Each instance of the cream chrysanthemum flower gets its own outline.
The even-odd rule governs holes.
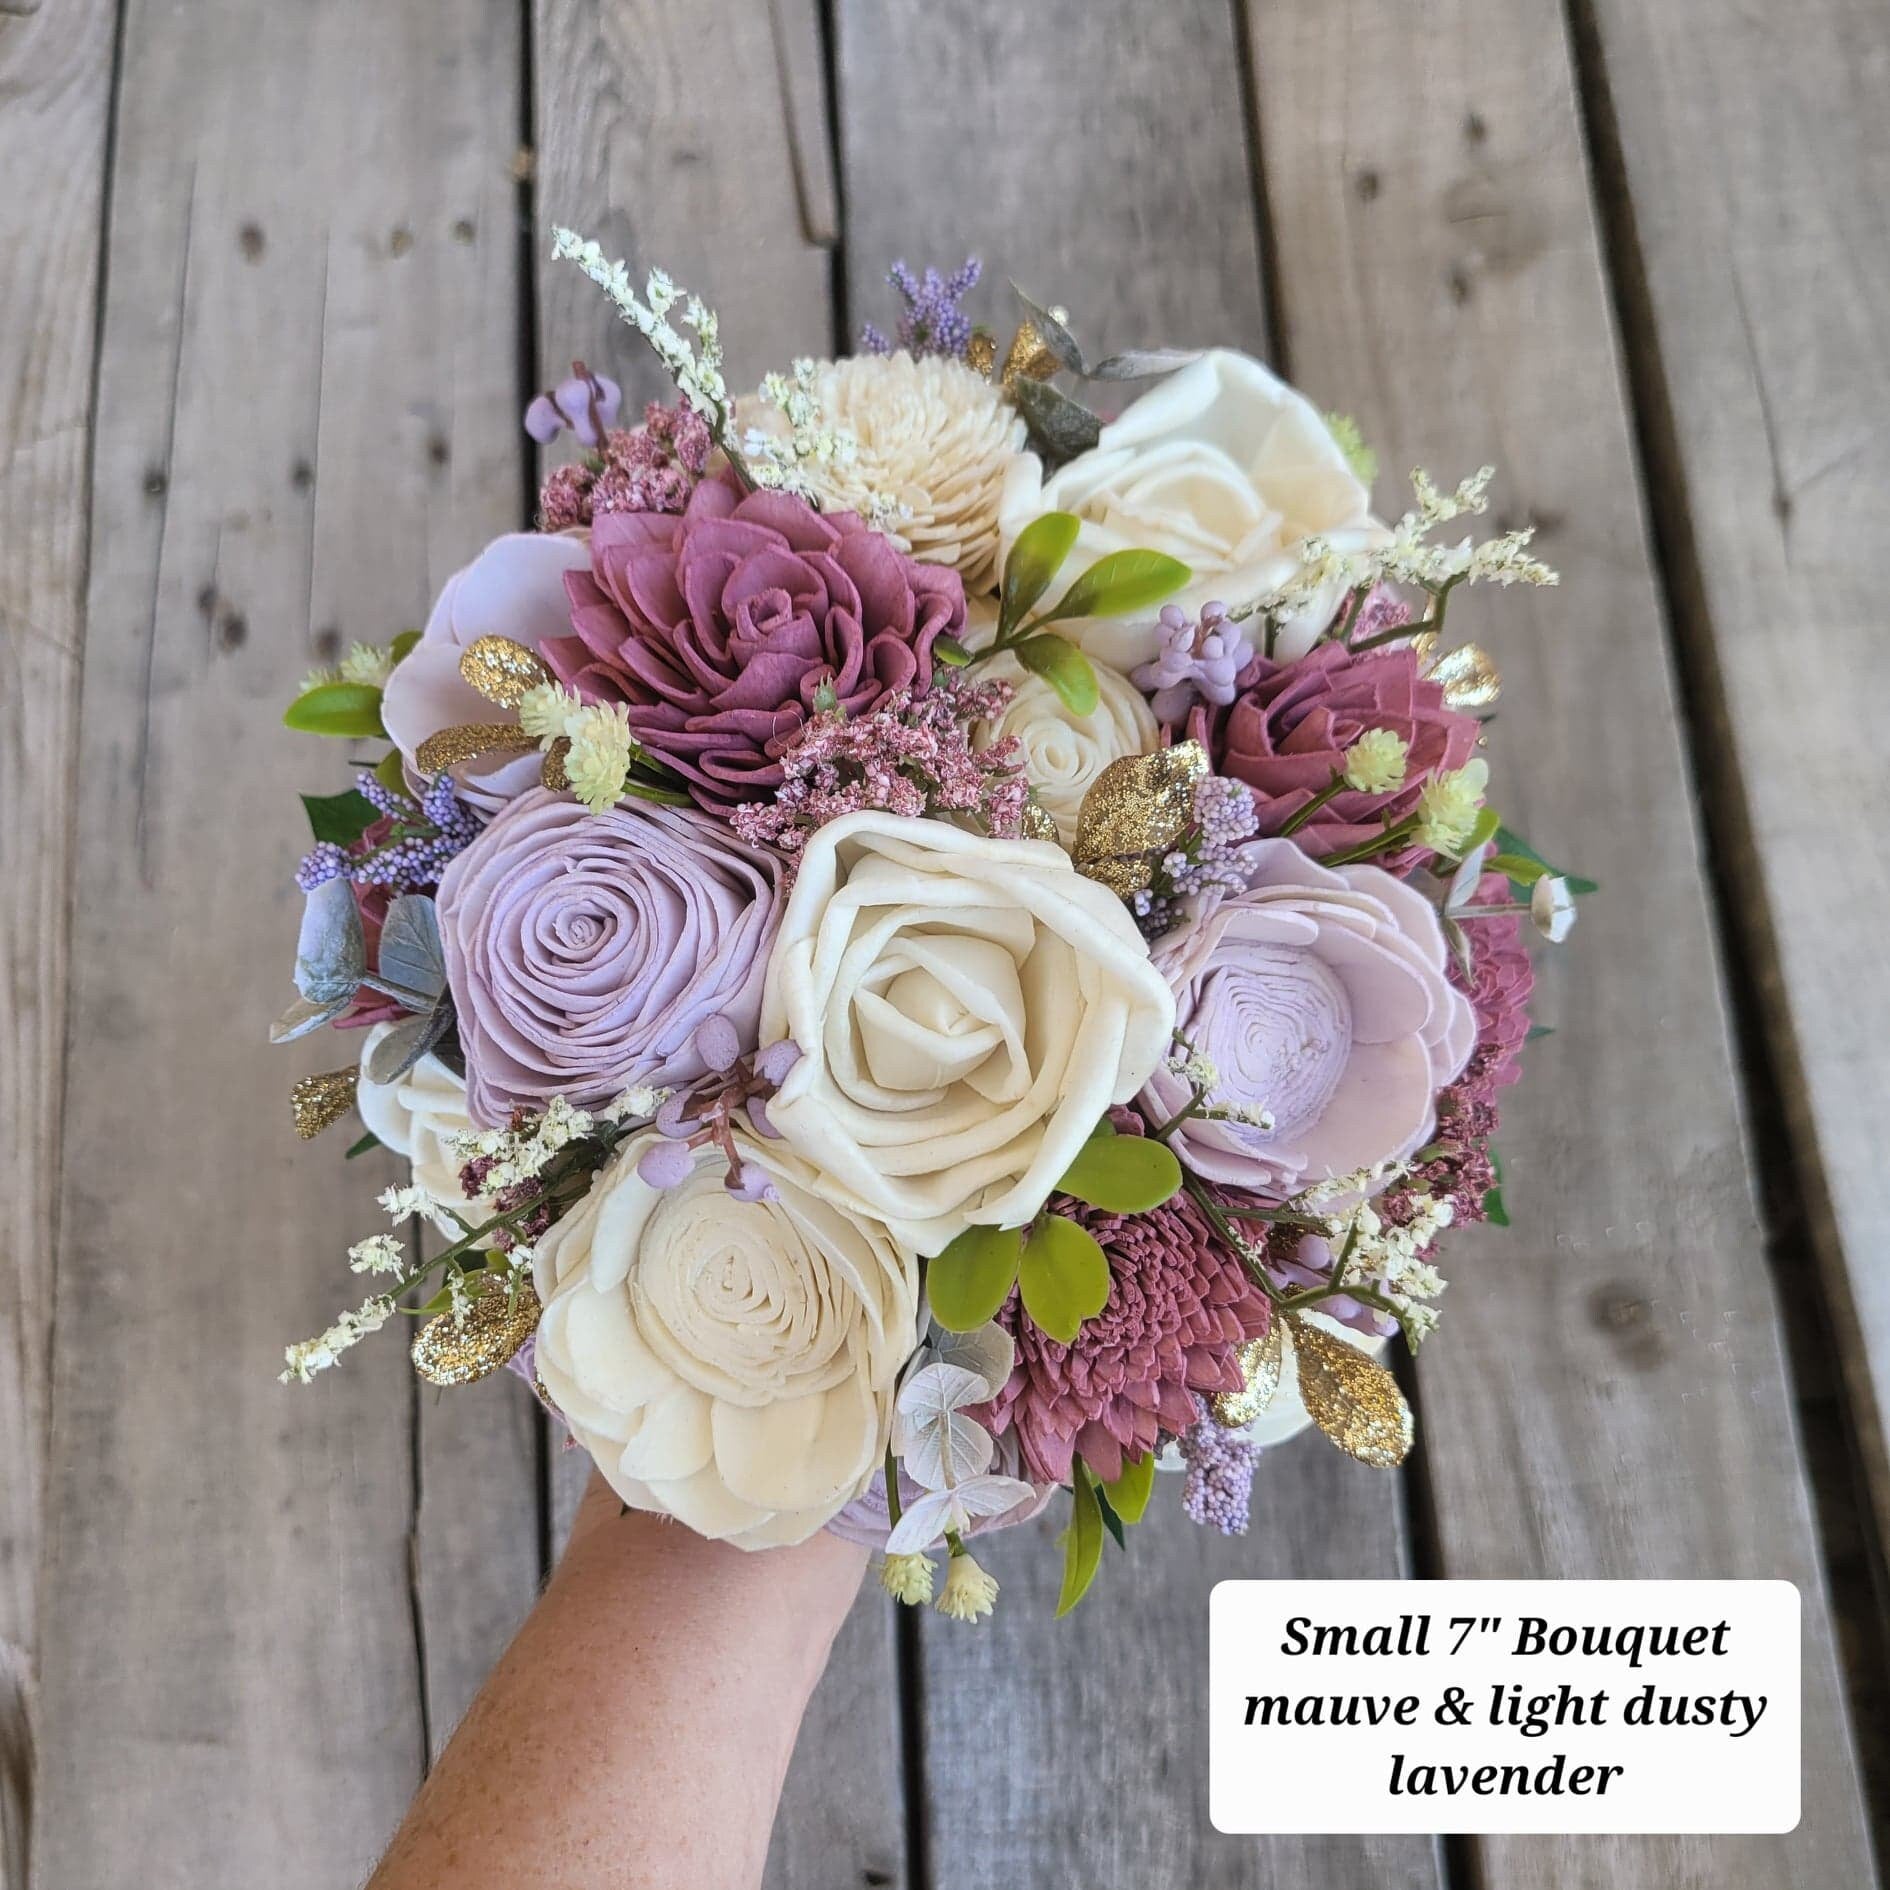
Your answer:
[[[897,510],[887,522],[888,533],[917,559],[958,569],[968,594],[995,588],[998,568],[998,509],[1007,470],[1025,445],[1025,424],[998,388],[955,359],[930,355],[916,360],[903,351],[887,356],[858,356],[820,364],[814,383],[823,426],[850,438],[850,452],[804,470],[823,507],[854,510],[870,518],[889,501]]]

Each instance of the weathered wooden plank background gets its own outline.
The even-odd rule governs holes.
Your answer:
[[[1450,1322],[1418,1375],[1422,1466],[1386,1481],[1305,1440],[1265,1462],[1244,1542],[1152,1529],[1073,1622],[1047,1625],[1053,1570],[1040,1535],[993,1548],[1008,1606],[976,1635],[863,1600],[810,1720],[769,1866],[776,1885],[1024,1882],[1515,1890],[1874,1882],[1867,1805],[1889,1801],[1880,1686],[1890,1254],[1875,1213],[1886,1133],[1885,663],[1877,623],[1890,393],[1883,329],[1890,23],[1862,0],[1727,15],[1702,0],[1441,0],[1418,16],[1395,0],[930,0],[330,0],[320,7],[0,0],[0,885],[0,1230],[0,1882],[65,1890],[120,1883],[337,1885],[359,1877],[533,1594],[579,1480],[509,1380],[436,1400],[382,1347],[294,1404],[271,1381],[278,1346],[333,1310],[336,1251],[386,1177],[305,1156],[281,1126],[293,1060],[260,1044],[293,924],[294,813],[272,710],[307,664],[408,622],[483,539],[526,520],[536,468],[516,420],[523,397],[578,354],[656,390],[586,284],[543,263],[554,217],[701,287],[721,308],[738,375],[838,344],[885,306],[884,264],[983,255],[994,322],[1007,274],[1073,307],[1097,343],[1234,341],[1360,417],[1389,470],[1500,463],[1504,506],[1539,519],[1562,590],[1507,599],[1477,625],[1514,682],[1491,744],[1521,824],[1606,887],[1542,983],[1548,1039],[1504,1124],[1515,1229],[1455,1241]],[[1199,1691],[1207,1587],[1224,1574],[1789,1575],[1805,1592],[1805,1822],[1790,1838],[1225,1840],[1206,1824]]]

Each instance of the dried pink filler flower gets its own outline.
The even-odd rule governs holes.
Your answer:
[[[596,517],[616,512],[681,513],[708,464],[713,445],[705,421],[680,400],[673,408],[654,403],[647,405],[642,426],[631,430],[613,429],[605,435],[599,456],[557,468],[545,479],[540,496],[540,529],[556,531],[591,525]]]
[[[1238,1347],[1268,1329],[1268,1301],[1234,1258],[1219,1246],[1205,1218],[1186,1196],[1176,1196],[1166,1205],[1138,1215],[1115,1215],[1057,1198],[1053,1207],[1086,1228],[1103,1247],[1113,1273],[1110,1296],[1102,1312],[1082,1326],[1069,1346],[1052,1339],[1024,1315],[1015,1290],[998,1317],[1017,1342],[1016,1365],[1006,1386],[982,1412],[995,1433],[1018,1435],[1027,1478],[1067,1482],[1076,1454],[1105,1482],[1120,1476],[1124,1458],[1155,1448],[1159,1432],[1181,1435],[1197,1420],[1196,1394],[1240,1389]]]
[[[835,710],[815,716],[781,758],[784,781],[771,801],[735,808],[730,823],[742,838],[796,855],[811,834],[832,820],[866,809],[912,816],[946,812],[971,813],[995,838],[1017,837],[1029,791],[1019,741],[1012,736],[980,752],[972,750],[969,729],[1002,713],[1012,692],[1009,684],[993,681],[971,686],[937,685],[915,702],[908,691],[894,692],[871,715],[850,721]]]

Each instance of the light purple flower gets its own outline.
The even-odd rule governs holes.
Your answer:
[[[510,804],[442,876],[437,902],[448,972],[467,1069],[469,1110],[480,1125],[501,1126],[515,1106],[539,1107],[556,1094],[584,1107],[604,1103],[631,1086],[684,1087],[710,1073],[699,1033],[706,1019],[723,1019],[745,1053],[754,1048],[765,964],[778,922],[781,862],[695,812],[628,803],[594,816],[568,798],[535,789]]]
[[[1286,839],[1250,842],[1237,856],[1247,889],[1202,900],[1192,920],[1157,946],[1154,960],[1177,995],[1177,1033],[1218,1072],[1210,1104],[1270,1110],[1271,1129],[1231,1120],[1191,1119],[1175,1132],[1176,1153],[1204,1180],[1282,1200],[1316,1181],[1403,1159],[1431,1138],[1436,1094],[1462,1071],[1476,1042],[1475,1012],[1448,979],[1446,944],[1435,910],[1419,892],[1373,866],[1326,868]],[[1152,1119],[1165,1122],[1190,1101],[1189,1079],[1164,1067],[1142,1092]]]
[[[411,783],[420,786],[413,761],[422,742],[443,728],[466,724],[509,722],[515,718],[468,685],[459,671],[462,654],[482,635],[501,635],[534,651],[546,639],[570,633],[570,609],[564,585],[565,572],[589,568],[589,548],[583,535],[513,533],[494,540],[471,563],[449,578],[434,606],[419,642],[393,670],[382,695],[383,725],[406,761]],[[451,769],[459,797],[480,813],[492,813],[539,779],[543,756],[515,751],[488,753]]]
[[[1151,707],[1158,722],[1180,724],[1197,700],[1221,707],[1233,702],[1239,674],[1254,655],[1244,624],[1226,619],[1225,605],[1217,600],[1204,603],[1196,623],[1178,605],[1166,605],[1159,614],[1161,646],[1154,660],[1134,669],[1131,680],[1151,697]]]
[[[573,372],[552,391],[538,395],[526,408],[524,428],[539,445],[552,443],[567,427],[582,445],[593,450],[600,448],[609,429],[614,425],[621,403],[621,388],[609,378],[591,373],[581,361],[573,363]]]

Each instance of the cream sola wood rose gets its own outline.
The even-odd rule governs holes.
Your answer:
[[[1104,665],[1095,666],[1098,701],[1086,714],[1073,710],[1049,681],[1026,670],[1015,657],[1006,652],[991,659],[979,675],[1010,685],[1014,693],[1002,714],[973,728],[973,747],[982,752],[1013,735],[1018,740],[1035,803],[1050,816],[1065,847],[1075,840],[1083,797],[1103,771],[1118,759],[1148,752],[1160,746],[1160,731],[1146,698],[1126,677]]]
[[[762,1004],[761,1042],[790,1039],[802,1053],[766,1106],[770,1125],[815,1167],[834,1201],[885,1220],[899,1239],[932,1256],[968,1225],[1020,1226],[1035,1214],[1109,1106],[1129,1100],[1152,1074],[1170,1045],[1174,1001],[1133,922],[1115,896],[1077,873],[1063,849],[1045,842],[996,840],[935,823],[864,811],[829,824],[809,840],[769,966]]]
[[[674,1517],[701,1535],[755,1549],[807,1539],[864,1490],[885,1459],[898,1372],[918,1342],[917,1261],[883,1225],[829,1200],[819,1175],[786,1146],[733,1127],[732,1150],[755,1200],[729,1190],[729,1154],[712,1140],[691,1151],[691,1166],[675,1185],[658,1189],[639,1172],[646,1154],[682,1148],[653,1130],[629,1140],[598,1175],[585,1199],[538,1243],[534,1281],[543,1306],[533,1363],[555,1405],[624,1503]]]
[[[1369,495],[1317,410],[1258,362],[1233,350],[1211,350],[1151,389],[1101,430],[1098,444],[1045,478],[1035,453],[1022,454],[1008,472],[999,520],[1004,553],[1033,519],[1053,510],[1076,515],[1082,528],[1050,599],[1105,555],[1128,549],[1163,551],[1190,567],[1191,581],[1169,601],[1192,617],[1211,599],[1235,606],[1275,591],[1300,569],[1299,546],[1315,535],[1339,552],[1364,550],[1384,537],[1369,511]],[[1124,672],[1155,659],[1161,644],[1159,620],[1152,616],[1088,620],[1067,627],[1090,655]],[[1284,660],[1303,654],[1340,600],[1338,590],[1315,599],[1280,628],[1273,654]]]
[[[456,1208],[464,1205],[459,1177],[464,1158],[454,1152],[452,1138],[473,1132],[475,1126],[467,1108],[465,1080],[432,1054],[426,1054],[392,1083],[374,1083],[364,1073],[377,1047],[396,1026],[384,1022],[371,1028],[363,1041],[362,1072],[356,1085],[356,1106],[364,1126],[382,1145],[410,1162],[413,1183],[435,1200]]]

